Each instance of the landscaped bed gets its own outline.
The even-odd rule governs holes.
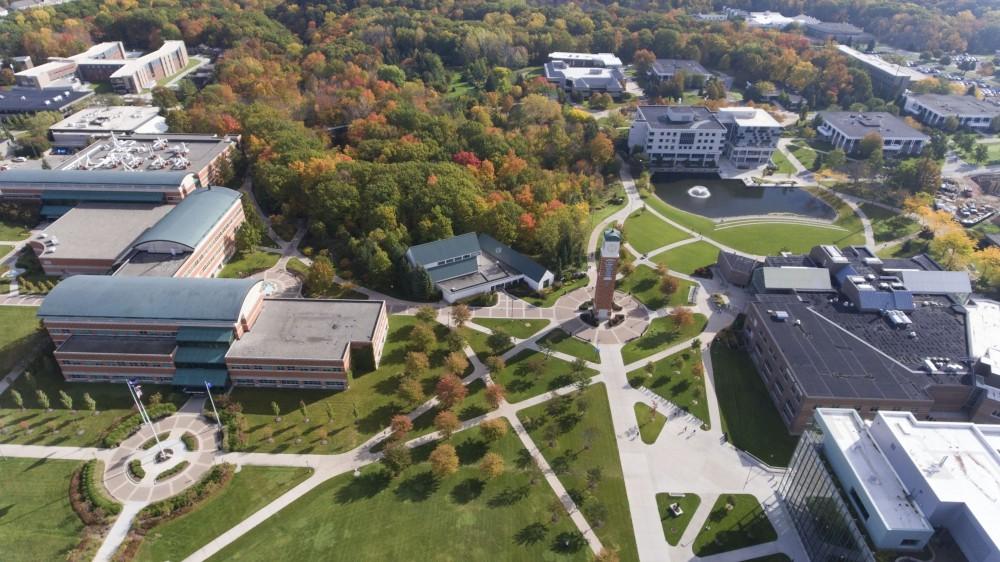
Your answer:
[[[700,497],[695,494],[685,494],[680,497],[665,493],[656,494],[657,505],[666,540],[672,547],[677,545],[701,502]],[[668,508],[674,503],[678,504],[683,513],[675,517]]]
[[[651,444],[655,442],[667,421],[667,418],[644,403],[639,402],[634,405],[634,410],[642,441],[647,444]]]
[[[777,534],[756,498],[748,494],[731,494],[721,496],[715,503],[705,524],[692,545],[694,553],[698,556],[707,556],[777,540]]]
[[[494,442],[486,440],[479,429],[470,429],[451,437],[461,463],[457,473],[439,479],[433,475],[427,459],[435,443],[413,450],[413,465],[393,479],[382,465],[374,464],[362,468],[358,476],[348,472],[327,481],[281,511],[280,516],[269,518],[217,554],[215,559],[300,560],[329,559],[333,553],[343,553],[352,560],[409,560],[416,556],[447,560],[494,560],[502,553],[503,560],[533,562],[541,560],[587,560],[591,554],[572,522],[512,431]],[[504,462],[504,473],[493,479],[485,479],[477,466],[487,452],[499,453]],[[627,508],[622,514],[628,520]]]
[[[689,413],[697,417],[709,426],[709,416],[705,391],[704,372],[698,374],[694,373],[702,364],[700,350],[687,349],[653,363],[653,372],[650,374],[645,365],[628,373],[629,384],[634,388],[645,387]]]

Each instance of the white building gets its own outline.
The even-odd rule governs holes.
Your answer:
[[[639,149],[648,155],[650,170],[655,171],[717,171],[720,156],[727,156],[737,167],[755,167],[769,162],[781,133],[781,126],[766,111],[754,108],[726,108],[716,112],[697,106],[639,106],[629,133],[629,147],[633,150]]]
[[[727,141],[723,154],[736,166],[742,168],[768,164],[777,145],[782,132],[782,127],[767,111],[758,108],[740,107],[720,108],[716,115],[728,130]]]
[[[993,120],[1000,115],[1000,106],[978,99],[973,96],[966,96],[931,94],[920,94],[906,93],[905,98],[904,111],[913,115],[924,124],[936,127],[942,127],[950,116],[957,118],[960,127],[984,131],[988,131],[991,127]]]
[[[620,68],[596,67],[579,67],[567,66],[563,61],[555,61],[544,64],[545,79],[556,85],[566,93],[586,97],[596,93],[607,93],[618,100],[625,92],[625,77]]]
[[[159,108],[144,106],[95,106],[80,111],[53,125],[49,129],[54,146],[75,149],[90,145],[95,137],[106,137],[112,134],[127,135],[138,133],[163,134],[167,129],[164,118],[159,115]]]
[[[981,562],[1000,562],[1000,426],[955,422],[919,421],[909,412],[879,412],[869,427],[853,409],[821,408],[816,410],[816,422],[824,431],[824,452],[844,490],[877,549],[920,550],[938,527],[947,529],[967,560]]]
[[[904,156],[919,155],[930,138],[926,135],[910,126],[901,118],[886,112],[837,112],[823,111],[818,114],[823,123],[817,128],[817,133],[832,144],[836,148],[840,148],[846,153],[850,154],[858,151],[862,138],[876,132],[883,140],[883,153],[887,156]]]
[[[562,62],[571,67],[600,68],[614,68],[621,69],[623,65],[622,61],[618,57],[611,53],[598,53],[594,54],[590,53],[566,52],[553,52],[549,54],[549,62]]]
[[[782,15],[781,13],[769,11],[755,12],[751,12],[734,8],[724,8],[725,12],[730,19],[734,19],[741,18],[745,20],[748,26],[769,29],[780,29],[792,24],[815,24],[821,21],[816,18],[802,14],[790,17]]]

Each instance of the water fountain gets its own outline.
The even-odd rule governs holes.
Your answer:
[[[688,195],[695,198],[702,199],[706,199],[710,197],[711,193],[708,188],[702,185],[696,185],[687,190]]]

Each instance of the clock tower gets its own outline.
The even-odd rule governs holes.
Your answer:
[[[598,321],[607,320],[612,314],[621,240],[621,234],[619,230],[610,227],[603,234],[603,241],[600,251],[600,255],[597,268],[597,279],[594,297],[594,315]]]

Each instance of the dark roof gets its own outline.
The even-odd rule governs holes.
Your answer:
[[[73,335],[61,344],[57,351],[68,353],[94,353],[124,355],[170,355],[177,346],[175,341],[170,338],[107,336],[89,336]]]
[[[699,63],[693,60],[671,59],[656,59],[652,65],[651,72],[658,75],[674,76],[679,70],[687,75],[695,75],[710,76],[711,74]]]
[[[901,118],[886,112],[855,112],[843,111],[837,112],[823,111],[819,113],[823,120],[840,131],[849,138],[861,138],[873,132],[880,134],[884,138],[896,138],[929,140],[928,136],[910,126]]]
[[[57,285],[45,299],[38,312],[40,318],[96,318],[152,320],[201,321],[232,323],[237,321],[244,303],[253,289],[261,281],[250,279],[183,278],[161,277],[128,277],[80,275],[68,278]]]
[[[541,281],[542,277],[547,273],[546,269],[535,261],[486,234],[478,234],[479,246],[498,261],[518,271],[527,277],[537,282]]]
[[[787,254],[789,255],[769,256],[764,257],[764,265],[771,267],[815,267],[816,265],[807,255],[795,254]]]
[[[416,263],[423,266],[472,253],[478,252],[480,248],[476,233],[467,233],[450,238],[434,241],[410,247],[408,251]]]
[[[205,382],[210,383],[213,387],[220,388],[225,387],[228,382],[228,372],[224,369],[192,368],[177,368],[172,381],[172,385],[177,386],[205,388]]]
[[[859,35],[865,33],[863,29],[854,25],[849,23],[829,22],[820,22],[816,23],[807,23],[805,28],[824,33],[842,35],[850,34]]]
[[[30,113],[44,111],[61,111],[78,102],[94,94],[93,90],[73,90],[65,88],[46,88],[42,89],[26,88],[17,88],[6,90],[0,90],[0,113],[12,114],[17,113]]]
[[[984,100],[980,100],[973,96],[968,96],[933,94],[907,94],[907,97],[915,99],[925,106],[942,115],[978,115],[993,116],[1000,115],[1000,107]]]
[[[156,187],[179,187],[191,172],[181,171],[151,171],[124,173],[119,171],[79,170],[13,169],[0,173],[0,184],[58,184],[77,185],[100,184],[103,189],[112,189],[116,186],[131,186],[138,185]]]
[[[478,269],[477,259],[474,257],[431,268],[427,270],[428,275],[433,283],[437,283],[459,277],[476,273]]]
[[[240,198],[240,192],[222,187],[194,191],[180,202],[165,216],[136,240],[133,246],[155,241],[164,241],[183,245],[193,250]]]
[[[725,131],[725,126],[721,124],[713,112],[704,107],[698,106],[670,106],[649,105],[638,107],[638,115],[647,122],[649,127],[654,129],[687,130],[714,130]]]

